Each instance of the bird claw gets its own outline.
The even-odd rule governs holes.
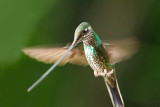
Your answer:
[[[101,76],[106,77],[110,77],[111,75],[112,73],[113,75],[113,69],[109,72],[107,72],[107,69],[104,69],[104,72],[99,73],[98,71],[94,71],[94,76],[96,77]]]
[[[97,77],[99,76],[98,71],[94,71],[94,76]]]

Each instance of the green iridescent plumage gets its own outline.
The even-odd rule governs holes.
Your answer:
[[[110,76],[106,76],[106,75],[103,76],[109,92],[113,105],[113,106],[118,107],[124,107],[124,105],[122,97],[120,92],[119,89],[116,78],[115,70],[114,65],[113,66],[109,60],[109,55],[105,49],[102,42],[101,41],[98,36],[88,24],[89,23],[85,23],[85,27],[84,29],[88,29],[86,33],[84,34],[87,35],[88,33],[88,38],[83,41],[85,54],[87,60],[92,69],[99,74],[105,74],[104,71],[105,69],[107,72],[107,73],[111,73]],[[84,24],[84,23],[82,23],[82,27]],[[81,24],[79,27],[81,28]]]
[[[118,85],[116,77],[115,68],[115,64],[123,60],[130,58],[137,50],[137,43],[135,39],[129,39],[121,41],[117,44],[117,42],[113,43],[113,45],[107,43],[103,43],[98,36],[87,22],[84,22],[79,25],[75,31],[74,40],[71,46],[70,47],[66,46],[62,48],[61,47],[55,48],[36,48],[38,47],[32,48],[28,48],[23,50],[25,54],[29,55],[29,56],[38,60],[39,61],[47,63],[55,63],[48,71],[44,73],[44,75],[29,88],[28,91],[30,91],[46,77],[57,65],[64,65],[67,63],[69,63],[81,65],[90,65],[93,70],[94,70],[95,76],[102,76],[104,79],[112,102],[114,107],[124,107],[123,99],[122,98]],[[83,46],[78,46],[76,45],[82,42],[83,42]]]

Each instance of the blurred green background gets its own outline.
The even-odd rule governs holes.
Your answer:
[[[50,45],[64,45],[73,41],[74,31],[79,24],[84,21],[89,22],[101,39],[107,40],[127,38],[131,36],[138,37],[141,43],[140,51],[131,59],[120,63],[116,65],[118,81],[126,107],[160,107],[159,99],[160,100],[160,43],[160,1],[156,0],[104,0],[100,1],[94,0],[83,0],[79,1],[73,0],[68,1],[60,0],[0,0],[0,76],[0,107],[112,107],[111,101],[109,97],[108,92],[104,83],[103,78],[94,78],[92,69],[88,66],[86,67],[68,64],[62,67],[58,67],[37,87],[30,93],[27,92],[27,88],[41,76],[51,65],[47,65],[30,58],[22,53],[23,48],[32,46],[49,44]]]

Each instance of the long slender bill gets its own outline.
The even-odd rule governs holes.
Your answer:
[[[33,85],[29,87],[27,91],[29,92],[41,82],[53,69],[62,61],[65,57],[72,49],[75,45],[72,44],[70,47],[62,57],[53,65],[38,79]]]

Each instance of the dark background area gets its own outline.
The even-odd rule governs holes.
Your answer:
[[[140,41],[141,47],[138,53],[131,59],[117,64],[116,67],[119,84],[126,107],[159,107],[160,92],[160,69],[159,71],[160,63],[160,1],[156,0],[123,0],[119,1],[105,0],[100,1],[92,0],[83,0],[79,1],[73,0],[68,1],[60,0],[0,0],[0,76],[0,107],[112,107],[111,101],[108,94],[103,78],[95,78],[93,75],[93,70],[89,67],[68,64],[62,67],[58,67],[38,86],[30,93],[27,92],[27,88],[41,76],[51,65],[47,65],[30,58],[22,53],[22,49],[26,47],[42,45],[64,45],[73,41],[74,33],[77,26],[82,22],[89,22],[95,31],[102,40],[116,40],[131,37],[137,37]]]

